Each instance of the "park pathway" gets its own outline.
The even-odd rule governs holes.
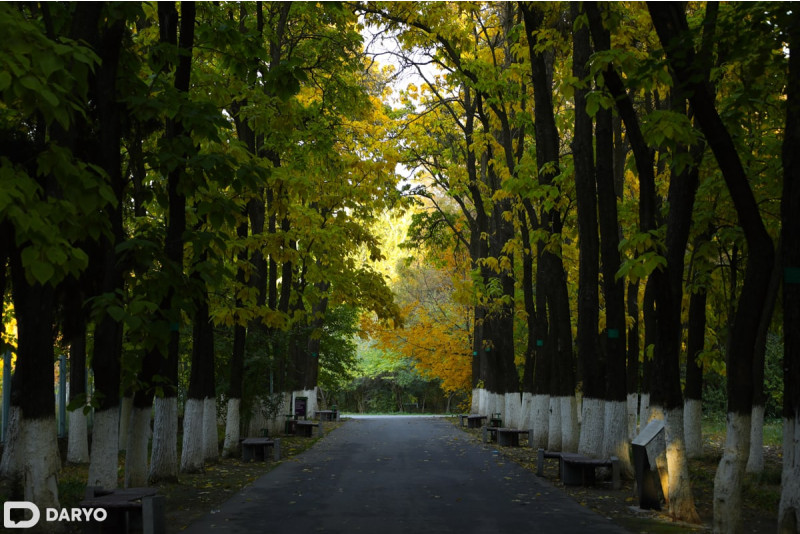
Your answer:
[[[626,531],[599,515],[581,506],[557,489],[494,452],[492,446],[479,444],[444,419],[412,417],[353,419],[328,435],[311,449],[281,464],[228,501],[218,510],[214,510],[184,531],[193,534],[226,533],[297,534],[358,532],[371,534],[470,533],[621,533]]]

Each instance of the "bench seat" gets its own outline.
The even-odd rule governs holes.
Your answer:
[[[88,486],[85,491],[85,496],[78,506],[82,508],[102,508],[108,513],[107,519],[101,523],[94,521],[89,521],[84,524],[84,532],[94,533],[104,532],[125,533],[137,531],[147,534],[162,534],[166,533],[165,518],[165,496],[157,494],[157,488],[131,488],[108,490],[92,486]]]

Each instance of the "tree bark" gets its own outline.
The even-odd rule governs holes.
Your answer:
[[[177,390],[180,322],[181,312],[176,297],[183,285],[183,234],[186,228],[186,199],[183,193],[185,184],[181,183],[184,170],[183,165],[178,165],[168,171],[167,178],[169,205],[165,251],[173,273],[172,286],[166,299],[168,304],[167,317],[170,322],[170,337],[166,356],[163,360],[159,374],[164,378],[163,396],[157,399],[150,470],[149,478],[151,482],[176,480],[178,467],[177,448]],[[174,2],[159,2],[158,7],[161,43],[176,46],[181,52],[175,71],[174,87],[179,93],[188,94],[190,83],[196,7],[194,2],[182,2],[180,21]],[[166,123],[165,139],[169,145],[189,135],[179,119],[168,119]],[[178,37],[178,23],[181,33]]]
[[[698,358],[698,354],[704,350],[705,340],[707,291],[705,287],[697,287],[692,292],[689,305],[687,349],[686,378],[686,384],[684,390],[685,401],[684,428],[687,456],[691,458],[699,457],[702,453],[702,378],[703,370],[702,365]]]
[[[579,274],[577,316],[577,349],[583,396],[583,410],[581,431],[578,452],[593,457],[600,457],[603,452],[604,416],[598,412],[605,410],[606,382],[603,371],[605,366],[598,342],[599,306],[598,286],[599,281],[598,188],[601,159],[610,154],[610,147],[600,141],[611,141],[607,136],[601,139],[598,117],[597,162],[599,168],[595,169],[594,136],[592,120],[586,111],[586,96],[588,92],[589,76],[588,62],[591,52],[589,32],[585,25],[577,23],[584,10],[577,4],[573,2],[570,6],[573,29],[573,75],[582,85],[574,90],[575,112],[575,128],[572,147],[575,176],[579,246]]]
[[[784,178],[781,208],[782,235],[781,260],[783,275],[782,293],[783,311],[784,353],[783,453],[782,489],[778,515],[779,533],[796,533],[800,528],[800,331],[797,327],[800,322],[800,111],[800,56],[797,52],[800,48],[800,11],[793,9],[787,24],[791,53],[789,59],[789,72],[787,84],[786,124],[782,155]]]

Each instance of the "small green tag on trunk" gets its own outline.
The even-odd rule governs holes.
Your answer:
[[[619,330],[617,329],[609,329],[608,328],[607,333],[609,339],[619,339]]]
[[[800,268],[796,267],[786,267],[784,270],[784,282],[788,284],[800,284]]]
[[[536,346],[539,347],[543,347],[544,345],[544,341],[541,339],[537,339],[536,342]]]

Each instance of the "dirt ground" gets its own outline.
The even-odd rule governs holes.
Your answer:
[[[613,490],[609,482],[599,482],[595,487],[566,487],[559,481],[557,460],[545,460],[545,479],[556,488],[567,493],[581,504],[594,510],[635,533],[669,533],[710,531],[713,510],[712,503],[714,475],[722,452],[722,443],[709,438],[704,445],[705,453],[701,459],[689,460],[696,506],[703,525],[689,525],[672,521],[664,512],[640,510],[632,481],[624,480],[621,490]],[[222,459],[216,464],[206,467],[205,472],[197,474],[180,474],[177,483],[158,485],[159,492],[166,496],[167,534],[179,533],[201,516],[216,509],[238,491],[277,465],[273,462],[256,462],[244,463],[238,459]],[[772,533],[777,531],[777,510],[780,494],[781,450],[777,447],[768,447],[765,452],[765,472],[758,480],[750,479],[744,484],[744,533]],[[82,498],[87,474],[87,466],[64,466],[59,477],[59,489],[62,507],[76,506]],[[502,447],[494,445],[499,452],[509,459],[534,472],[536,468],[536,453],[527,447]],[[287,437],[281,437],[283,461],[292,461],[293,457],[311,447],[319,438]],[[481,439],[480,429],[465,429],[478,443]],[[10,488],[0,486],[0,495],[5,501],[10,495]],[[348,423],[345,421],[326,425],[326,431],[330,431]],[[124,458],[121,458],[120,477],[124,474]],[[452,423],[458,426],[458,419],[454,418]]]
[[[713,517],[713,488],[715,472],[722,454],[722,442],[706,438],[703,457],[689,461],[695,505],[702,521],[699,526],[674,521],[666,514],[662,502],[662,511],[644,510],[639,508],[633,480],[623,480],[622,489],[612,490],[610,481],[600,482],[595,487],[567,487],[562,484],[558,475],[558,463],[556,459],[545,459],[544,477],[555,487],[567,493],[578,502],[607,517],[616,523],[635,533],[669,533],[710,531]],[[773,533],[777,531],[777,516],[780,493],[781,451],[779,447],[766,447],[765,452],[765,472],[759,479],[747,479],[744,485],[743,533]],[[523,447],[501,447],[494,445],[500,453],[531,471],[536,472],[536,453],[527,447],[523,438]],[[481,441],[480,429],[467,429],[463,431],[472,434],[476,440]]]

